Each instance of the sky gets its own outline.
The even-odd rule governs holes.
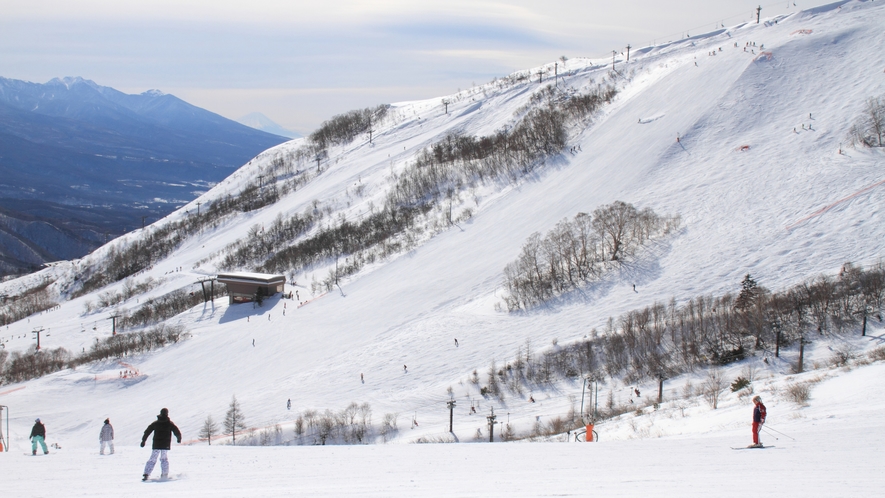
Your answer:
[[[271,0],[234,1],[212,0],[133,0],[122,2],[115,0],[0,0],[0,76],[41,83],[56,77],[80,76],[131,94],[155,88],[232,119],[259,111],[288,129],[305,134],[336,113],[373,105],[441,96],[521,70],[566,57],[600,57],[628,46],[641,47],[711,30],[721,23],[729,26],[750,20],[760,2],[753,0],[625,0],[617,2],[594,0],[503,1],[497,0],[330,0],[322,2]],[[819,0],[786,0],[761,4],[763,18],[831,2]]]

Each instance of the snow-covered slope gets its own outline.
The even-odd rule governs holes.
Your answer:
[[[462,440],[471,440],[491,407],[523,433],[535,423],[565,413],[581,394],[581,383],[541,389],[502,402],[483,399],[467,378],[472,371],[511,359],[528,340],[536,350],[584,337],[612,316],[653,303],[735,291],[746,272],[769,289],[780,290],[823,272],[834,274],[845,261],[866,265],[880,260],[885,247],[883,151],[847,148],[847,136],[868,98],[884,93],[885,4],[852,1],[632,52],[629,64],[620,59],[613,78],[610,60],[573,59],[561,64],[558,85],[584,89],[604,80],[618,84],[619,96],[585,129],[573,129],[572,147],[520,181],[488,184],[465,191],[453,202],[456,215],[470,209],[469,220],[442,230],[443,208],[427,214],[427,230],[410,251],[379,261],[341,282],[341,290],[320,294],[309,283],[325,278],[334,261],[294,274],[299,300],[269,299],[262,307],[230,306],[220,300],[192,309],[169,322],[186,326],[193,338],[155,352],[62,372],[0,390],[0,403],[11,406],[10,427],[14,454],[22,454],[33,418],[39,416],[64,448],[93,446],[103,418],[114,420],[120,446],[135,446],[144,427],[164,405],[191,441],[209,413],[220,420],[235,394],[251,426],[261,428],[280,423],[289,431],[297,411],[345,408],[350,402],[369,403],[377,423],[385,413],[399,413],[399,442],[447,434],[449,386],[458,402],[453,432]],[[544,88],[533,75],[530,80],[505,79],[450,96],[447,114],[440,99],[395,104],[373,135],[330,150],[324,172],[271,206],[231,217],[185,241],[173,254],[134,279],[155,278],[162,285],[119,306],[134,309],[138,300],[186,287],[197,292],[196,280],[216,273],[222,250],[254,227],[269,226],[277,216],[329,208],[329,219],[361,219],[383,200],[391,174],[403,171],[420,149],[454,131],[483,136],[509,125],[534,93]],[[532,232],[547,232],[560,220],[617,200],[683,217],[682,230],[659,241],[605,279],[537,311],[511,314],[500,311],[502,272]],[[110,333],[112,308],[86,312],[99,293],[64,302],[58,308],[3,327],[4,347],[21,351],[33,343],[32,329],[45,327],[41,345],[80,351]],[[691,419],[708,422],[669,425],[644,432],[612,422],[607,438],[670,436],[685,438],[713,432],[745,442],[746,401],[734,400],[728,411],[696,410]],[[296,140],[268,150],[198,200],[203,204],[238,192],[278,158],[288,155],[305,142]],[[72,285],[76,268],[99,261],[107,247],[86,258],[2,285],[0,293],[9,294],[39,278],[53,279],[58,290]],[[195,201],[157,225],[180,219],[199,208]],[[788,369],[785,363],[768,366],[771,382]],[[135,240],[144,235],[135,231],[108,246]],[[123,369],[137,369],[139,377],[118,379]],[[620,403],[630,397],[614,383]],[[689,445],[697,449],[708,444],[700,438]],[[809,428],[797,421],[790,429]]]

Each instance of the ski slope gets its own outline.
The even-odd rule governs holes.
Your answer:
[[[885,243],[883,151],[848,148],[847,136],[868,98],[885,94],[885,4],[852,0],[635,51],[617,63],[619,95],[587,128],[574,130],[573,147],[518,182],[494,182],[461,193],[453,210],[472,210],[470,219],[434,234],[433,223],[443,219],[442,210],[428,215],[428,229],[414,249],[378,262],[342,282],[340,291],[313,294],[309,282],[325,278],[334,261],[294,276],[303,305],[276,296],[257,308],[217,300],[173,318],[170,323],[184,325],[193,337],[163,350],[65,371],[18,385],[0,386],[0,404],[10,406],[10,452],[0,456],[18,476],[11,490],[26,496],[38,480],[53,475],[39,495],[120,493],[212,495],[375,494],[382,496],[510,494],[528,496],[605,492],[609,495],[731,493],[708,485],[749,474],[765,488],[789,495],[870,495],[884,483],[868,465],[885,432],[872,411],[881,409],[881,362],[820,381],[809,408],[790,407],[780,396],[794,351],[764,369],[771,420],[797,439],[759,457],[727,449],[747,442],[750,406],[735,397],[715,411],[701,405],[690,408],[664,405],[657,421],[618,419],[599,427],[603,441],[589,453],[584,445],[559,443],[498,445],[380,445],[328,448],[175,447],[170,458],[179,482],[135,484],[147,453],[136,446],[144,429],[163,406],[192,443],[208,414],[221,421],[232,395],[241,403],[248,425],[259,429],[279,424],[290,434],[294,418],[305,409],[338,411],[352,402],[370,403],[376,424],[386,412],[399,414],[398,444],[447,435],[449,387],[458,403],[453,431],[460,441],[473,441],[491,408],[524,434],[537,422],[562,415],[581,397],[581,384],[563,383],[495,401],[483,398],[467,376],[512,359],[529,340],[536,352],[602,330],[608,318],[649,304],[736,291],[745,273],[770,290],[780,290],[821,273],[834,273],[847,261],[863,265],[880,261]],[[385,196],[391,174],[405,168],[418,151],[454,130],[478,136],[514,123],[514,114],[550,81],[494,82],[450,96],[447,114],[439,99],[395,104],[373,137],[330,149],[328,170],[270,207],[238,215],[190,239],[135,280],[152,277],[163,284],[120,305],[133,310],[139,301],[179,288],[200,289],[194,281],[217,272],[218,253],[254,226],[270,225],[276,216],[303,212],[316,202],[349,219],[360,219]],[[683,217],[682,230],[656,242],[606,278],[536,311],[510,314],[500,311],[502,271],[533,232],[545,233],[561,220],[617,200]],[[42,347],[80,351],[110,332],[113,307],[86,313],[97,294],[62,302],[58,308],[3,327],[0,336],[7,350],[24,351],[33,343],[32,331],[43,326]],[[137,230],[84,258],[0,285],[0,294],[12,294],[30,282],[48,278],[59,291],[71,285],[77,266],[100,260],[112,245],[144,236]],[[263,153],[197,201],[204,203],[239,190],[277,155],[301,146],[299,139]],[[611,60],[570,59],[556,83],[582,89],[610,78]],[[44,459],[22,458],[35,416],[47,423],[48,439],[63,448]],[[95,447],[102,420],[109,417],[116,428],[118,456],[99,458]],[[806,357],[825,364],[830,344],[821,341]],[[608,380],[619,404],[630,399],[628,385]],[[685,379],[668,384],[664,399],[675,400]],[[168,218],[179,219],[198,208],[196,201]],[[851,342],[860,351],[877,345],[869,339]],[[823,465],[834,469],[831,476],[808,472]],[[882,338],[882,323],[872,322],[872,337]],[[137,377],[120,379],[121,370],[138,370]],[[839,440],[838,448],[820,445],[820,440]]]

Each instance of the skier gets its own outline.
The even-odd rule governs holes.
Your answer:
[[[454,342],[457,348],[459,345],[459,343],[456,337],[454,340]]]
[[[30,439],[32,442],[32,455],[37,455],[37,446],[39,442],[44,454],[48,454],[48,449],[45,442],[45,426],[41,422],[39,418],[37,418],[30,434]]]
[[[159,456],[161,466],[161,478],[168,478],[169,467],[167,453],[170,449],[171,445],[171,437],[174,432],[179,444],[181,443],[181,433],[177,426],[168,418],[168,408],[163,408],[155,421],[148,426],[144,433],[140,446],[144,447],[148,436],[153,432],[152,454],[145,466],[143,477],[143,481],[147,480],[151,473]]]
[[[757,395],[753,399],[755,406],[753,413],[753,422],[752,426],[753,438],[753,445],[749,446],[752,448],[761,448],[763,446],[759,439],[759,433],[766,419],[766,408],[762,402],[761,397]]]
[[[287,402],[287,410],[291,410],[291,399],[288,399]]]
[[[105,419],[104,424],[100,432],[100,455],[104,455],[105,447],[109,446],[111,456],[114,453],[114,445],[113,441],[114,437],[114,431],[112,425],[110,424],[109,419]]]

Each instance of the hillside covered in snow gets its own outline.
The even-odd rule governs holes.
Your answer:
[[[691,490],[671,473],[685,471],[696,495],[714,490],[700,476],[735,477],[751,466],[744,451],[722,450],[749,444],[750,392],[765,398],[779,447],[765,452],[759,482],[786,495],[869,495],[883,483],[868,464],[885,433],[880,417],[882,390],[882,256],[885,252],[885,149],[858,144],[874,101],[885,96],[885,4],[856,0],[735,26],[607,59],[565,58],[445,97],[387,105],[335,117],[310,136],[268,149],[201,197],[156,224],[120,237],[86,257],[0,284],[4,369],[31,356],[38,330],[43,358],[56,354],[59,366],[107,346],[111,352],[34,379],[0,384],[0,404],[9,408],[8,458],[22,475],[41,472],[31,460],[27,435],[36,416],[46,423],[49,441],[60,445],[44,461],[85,493],[98,493],[75,471],[80,463],[91,473],[113,466],[113,483],[137,479],[145,452],[137,450],[142,430],[166,406],[188,444],[169,457],[180,481],[171,493],[241,495],[257,488],[278,496],[296,487],[309,495],[375,492],[388,497],[434,494],[433,485],[450,484],[445,471],[463,475],[449,495],[581,493],[587,484],[573,480],[595,465],[606,496]],[[285,274],[287,292],[253,304],[229,305],[226,295],[204,303],[201,282],[229,270]],[[220,423],[235,395],[247,423],[236,444],[300,446],[379,443],[371,448],[210,448],[199,436],[209,414]],[[505,445],[503,450],[421,449],[385,443],[488,441],[490,415],[496,415],[494,439],[545,443]],[[514,300],[513,274],[526,261],[549,263],[524,282],[549,288],[538,301]],[[620,249],[614,249],[605,210],[620,203],[635,209],[636,221]],[[102,419],[114,422],[119,453],[111,463],[94,455]],[[593,248],[582,261],[574,250],[553,266],[551,254],[562,249],[566,224]],[[565,443],[582,421],[596,418],[600,449]],[[106,340],[115,332],[143,342],[117,355]],[[490,471],[506,476],[496,488],[475,468],[488,460],[499,461]],[[698,470],[653,464],[649,454],[670,455]],[[843,470],[846,482],[811,474],[817,464]],[[332,484],[339,472],[357,476],[358,485]],[[633,336],[658,338],[644,349],[628,342]],[[817,447],[837,434],[838,455]],[[739,376],[751,382],[743,389],[727,389]],[[264,459],[293,473],[265,471]],[[709,385],[718,375],[717,399],[711,404]],[[811,297],[818,289],[830,289],[832,299]],[[447,402],[455,400],[451,433]],[[14,485],[26,495],[30,478]],[[323,420],[338,421],[324,433]],[[454,458],[473,463],[440,464]],[[635,478],[636,488],[618,487]]]

